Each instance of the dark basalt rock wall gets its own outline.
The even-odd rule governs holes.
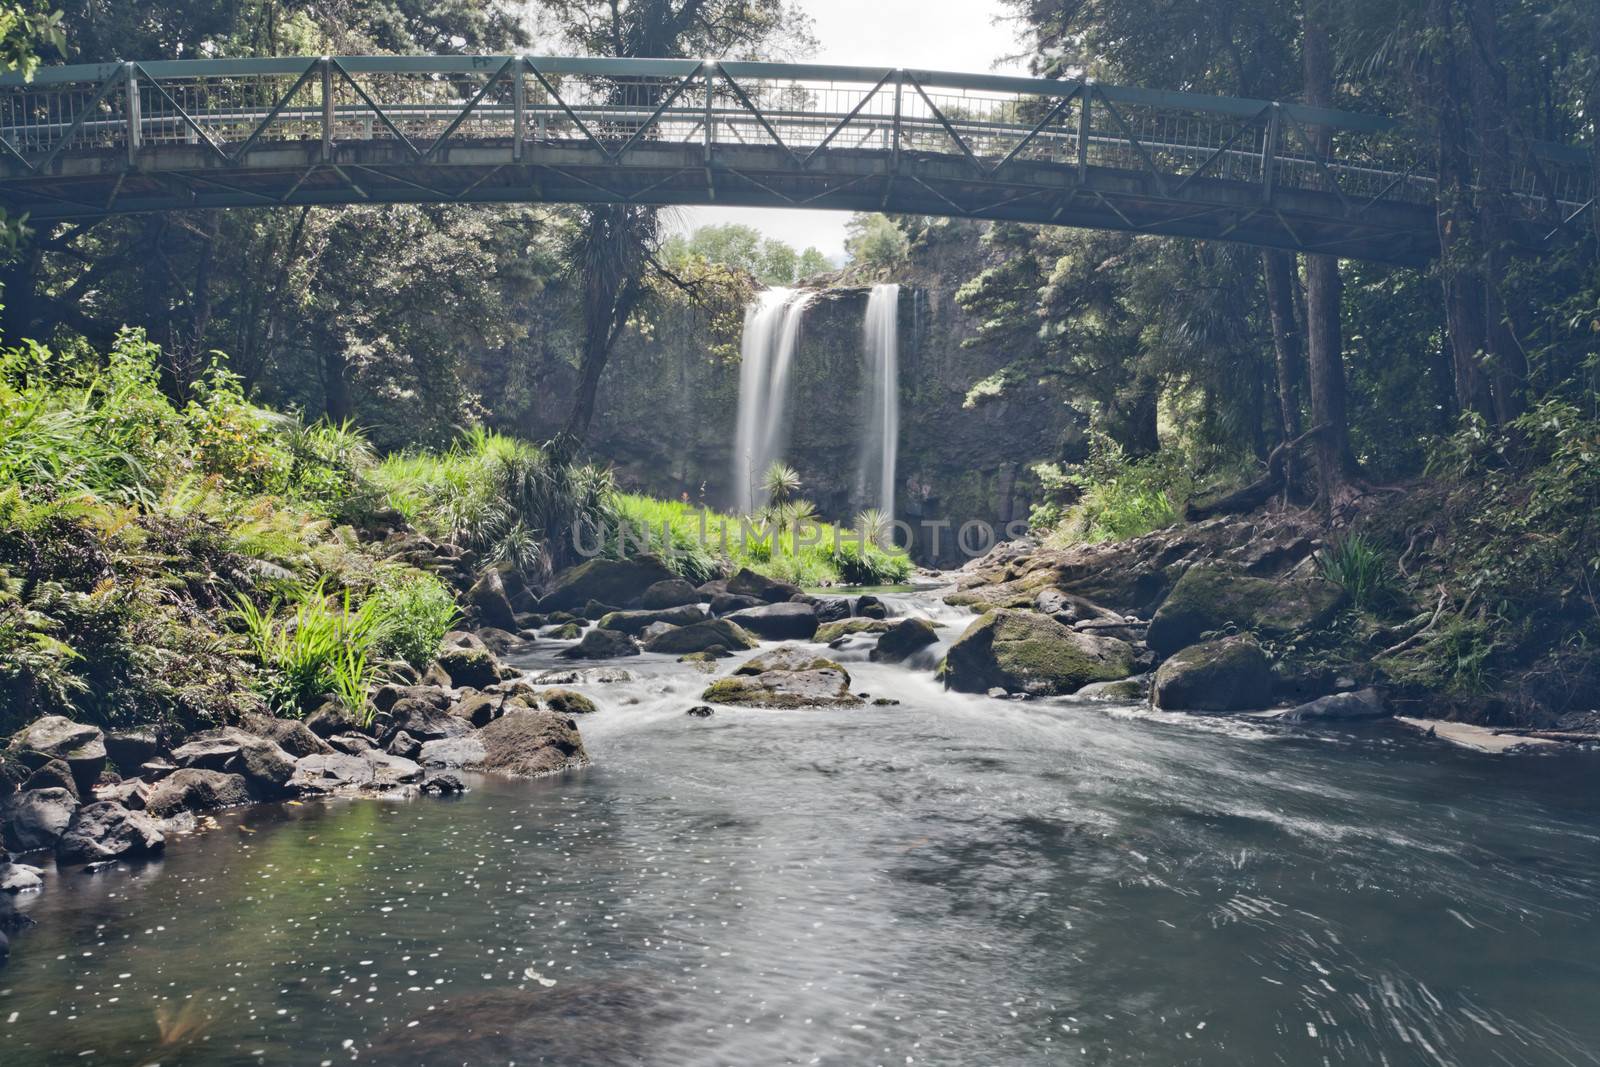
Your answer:
[[[981,226],[962,223],[943,228],[917,248],[909,265],[894,279],[902,284],[899,334],[901,415],[896,516],[917,528],[913,554],[922,564],[959,564],[954,531],[975,519],[999,526],[1026,517],[1039,492],[1030,465],[1060,455],[1081,433],[1075,413],[1040,391],[963,407],[967,391],[1023,353],[965,344],[977,327],[954,300],[958,288],[987,265]],[[658,317],[649,335],[625,334],[602,379],[589,445],[594,456],[614,464],[623,487],[726,509],[731,501],[730,479],[738,394],[739,360],[711,355],[711,325],[705,313],[683,306]],[[859,435],[866,422],[864,320],[869,288],[853,285],[820,292],[805,317],[793,371],[787,460],[801,473],[805,495],[828,520],[848,520],[869,503],[858,492]],[[574,383],[570,366],[550,358],[538,369],[528,369],[517,402],[492,403],[504,429],[540,440],[555,433],[565,421]],[[932,532],[919,524],[950,522],[935,552]]]

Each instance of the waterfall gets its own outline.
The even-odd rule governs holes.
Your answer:
[[[812,293],[782,288],[767,289],[747,308],[741,344],[740,390],[732,475],[736,510],[741,514],[751,514],[760,498],[760,487],[768,467],[780,458],[786,442],[789,413],[787,409],[791,367],[804,311],[814,297]]]
[[[857,497],[865,506],[878,508],[886,521],[894,518],[899,415],[898,368],[898,314],[900,286],[896,284],[877,284],[871,290],[865,320],[865,362],[867,410],[862,430],[860,458],[857,475]]]

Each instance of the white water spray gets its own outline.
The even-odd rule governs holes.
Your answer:
[[[880,511],[886,522],[894,519],[899,413],[898,370],[898,315],[900,288],[899,284],[877,284],[871,289],[865,320],[865,342],[868,410],[862,429],[861,450],[857,476],[857,498]]]
[[[805,310],[813,298],[813,293],[781,288],[765,290],[747,309],[741,345],[740,391],[732,476],[737,512],[750,515],[759,499],[759,488],[769,466],[780,458],[786,442],[788,423],[788,396],[793,359]]]

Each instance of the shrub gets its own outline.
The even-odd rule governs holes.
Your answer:
[[[423,668],[437,656],[441,640],[455,624],[460,614],[450,590],[437,577],[419,572],[410,572],[397,577],[383,579],[372,599],[376,620],[376,650],[381,655],[398,658],[419,669]]]
[[[1132,460],[1114,440],[1099,432],[1091,434],[1088,458],[1074,470],[1065,472],[1050,463],[1035,468],[1049,495],[1045,506],[1035,509],[1031,523],[1058,542],[1118,540],[1137,536],[1174,524],[1180,517],[1182,503],[1193,493],[1194,479],[1186,458],[1179,450],[1169,449]]]
[[[376,601],[371,599],[354,609],[348,590],[340,598],[330,598],[319,585],[295,591],[293,615],[282,614],[282,601],[274,600],[263,610],[246,597],[237,598],[236,614],[263,674],[260,687],[264,696],[277,713],[299,718],[327,693],[336,693],[353,713],[364,714],[367,694],[377,680],[376,666],[369,657],[378,634]]]
[[[1356,533],[1334,538],[1327,547],[1318,553],[1318,562],[1323,577],[1344,588],[1355,607],[1365,610],[1375,607],[1391,593],[1393,584],[1390,566],[1383,553],[1364,535]]]

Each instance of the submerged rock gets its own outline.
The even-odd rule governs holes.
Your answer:
[[[573,659],[609,659],[640,655],[640,644],[629,634],[597,627],[588,631],[577,645],[563,650],[559,655]]]
[[[590,714],[599,711],[595,703],[586,696],[573,690],[562,688],[550,688],[538,694],[538,703],[543,708],[564,715]]]
[[[726,618],[761,638],[769,640],[808,640],[814,635],[818,627],[816,611],[810,604],[786,602],[741,610],[730,614]]]
[[[1169,655],[1198,641],[1203,634],[1232,626],[1270,637],[1281,637],[1326,624],[1343,602],[1344,592],[1338,585],[1319,579],[1282,580],[1251,577],[1228,567],[1206,564],[1189,568],[1151,619],[1145,643],[1158,654]]]
[[[697,718],[711,718],[714,714],[714,709],[706,705],[697,705],[687,709],[686,716]]]
[[[13,894],[38,890],[43,886],[42,869],[23,863],[10,862],[0,859],[0,892]]]
[[[995,688],[1035,695],[1059,695],[1073,693],[1093,682],[1123,679],[1134,673],[1134,649],[1121,640],[1083,635],[1048,617],[1024,610],[1002,609],[989,612],[979,618],[951,645],[945,660],[943,679],[949,688],[964,692],[983,693]]]
[[[1166,710],[1226,712],[1259,709],[1271,703],[1272,675],[1266,655],[1252,638],[1240,636],[1194,645],[1183,649],[1163,663],[1155,676],[1152,694],[1154,706]]]
[[[132,811],[116,802],[97,802],[80,808],[69,827],[57,844],[56,855],[58,864],[77,864],[98,862],[111,859],[148,855],[164,849],[165,838],[159,821],[144,812]]]

